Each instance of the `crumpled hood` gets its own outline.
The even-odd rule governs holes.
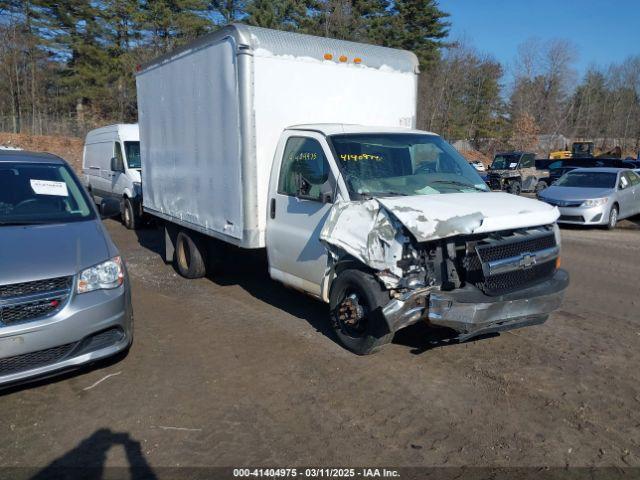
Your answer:
[[[107,241],[102,225],[96,220],[61,224],[21,226],[0,226],[0,284],[10,284],[76,274],[83,269],[105,261],[115,255],[115,247]]]
[[[556,221],[559,216],[558,208],[536,200],[499,192],[458,193],[434,195],[377,198],[376,200],[403,224],[415,237],[419,241],[428,241],[460,234],[485,233],[507,229],[522,228],[550,224]]]

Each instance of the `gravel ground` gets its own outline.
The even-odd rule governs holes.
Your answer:
[[[131,233],[113,220],[106,224],[128,263],[133,288],[136,329],[135,343],[125,359],[6,392],[0,399],[0,466],[43,467],[50,465],[106,466],[148,465],[151,470],[166,466],[280,466],[311,465],[338,466],[388,465],[401,466],[640,466],[640,321],[640,230],[563,229],[563,264],[573,278],[563,306],[544,324],[462,344],[429,342],[429,330],[420,324],[398,334],[393,343],[374,356],[357,357],[341,348],[327,328],[327,307],[269,279],[261,255],[245,255],[228,262],[236,270],[198,281],[181,279],[158,255],[161,237],[154,229]]]

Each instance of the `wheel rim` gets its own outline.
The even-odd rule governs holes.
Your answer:
[[[124,218],[125,216],[125,223],[127,226],[130,225],[130,211],[127,204],[126,206],[125,204]]]
[[[348,291],[336,309],[336,315],[339,328],[346,334],[352,337],[361,337],[366,330],[367,324],[367,318],[368,310],[365,303],[357,292],[353,291]]]
[[[611,227],[614,227],[616,225],[617,221],[617,211],[614,207],[614,209],[612,209],[610,216],[610,221],[609,223]]]

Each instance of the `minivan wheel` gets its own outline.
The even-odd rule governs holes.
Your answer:
[[[200,240],[193,237],[188,233],[184,231],[180,231],[177,236],[174,260],[177,270],[183,277],[191,279],[200,278],[206,274],[206,266],[204,258],[204,252]]]
[[[609,220],[607,224],[607,229],[611,230],[615,229],[616,225],[617,225],[618,213],[618,207],[615,205],[611,208],[609,216]]]
[[[366,355],[375,352],[378,348],[392,340],[393,334],[389,330],[381,309],[389,302],[389,295],[372,275],[362,271],[350,269],[340,273],[333,283],[330,295],[330,318],[332,327],[342,344],[351,351],[359,355]]]
[[[520,182],[516,181],[514,181],[509,185],[508,189],[509,193],[516,195],[520,195],[521,191],[521,186]]]
[[[123,223],[127,229],[134,230],[138,227],[139,219],[135,213],[132,202],[128,198],[124,198],[124,203],[122,215]]]

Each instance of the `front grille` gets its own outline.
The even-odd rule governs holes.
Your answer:
[[[70,289],[72,281],[72,276],[66,276],[64,277],[60,277],[42,280],[4,285],[0,286],[0,299],[7,297],[11,297],[31,294],[59,290]]]
[[[584,223],[584,217],[582,216],[568,215],[561,215],[559,218],[560,221],[567,221]]]
[[[23,303],[16,305],[0,306],[0,322],[5,325],[9,325],[20,322],[35,319],[46,316],[57,311],[64,302],[65,297],[61,296],[53,299],[40,300]]]
[[[579,207],[582,205],[583,201],[567,201],[561,200],[545,199],[544,201],[549,204],[554,206],[565,207]]]
[[[485,245],[480,245],[476,248],[483,262],[488,262],[516,256],[521,254],[556,247],[556,241],[553,232],[542,236],[536,236],[532,238],[514,239],[503,242],[498,242],[494,244],[490,243]]]
[[[76,343],[70,343],[64,345],[29,353],[4,358],[0,358],[0,375],[8,375],[41,367],[55,363],[61,360],[72,351]]]
[[[466,281],[474,285],[488,295],[494,296],[508,293],[520,289],[528,287],[545,280],[554,274],[556,267],[554,259],[522,269],[490,275],[485,275],[482,268],[482,264],[521,255],[555,247],[556,243],[554,232],[547,231],[524,232],[497,239],[489,239],[479,242],[469,249],[463,260],[463,265],[466,276]]]
[[[0,286],[0,327],[40,319],[55,313],[63,307],[70,294],[72,283],[72,277],[59,277],[50,279]]]

